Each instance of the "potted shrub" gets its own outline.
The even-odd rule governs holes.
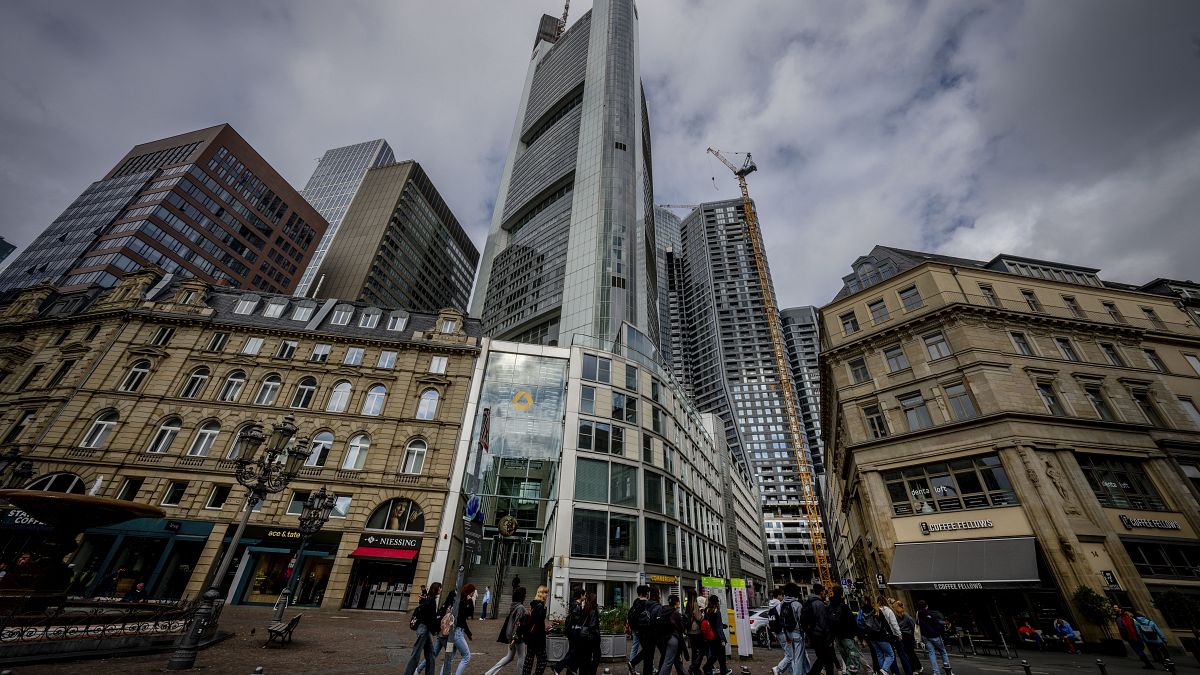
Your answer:
[[[628,608],[622,604],[613,607],[600,609],[599,621],[601,633],[601,657],[607,659],[625,658],[627,654],[626,626],[628,615]]]
[[[1072,596],[1072,600],[1081,617],[1098,626],[1104,637],[1096,644],[1084,642],[1083,646],[1085,652],[1124,657],[1126,653],[1124,643],[1119,636],[1115,638],[1111,636],[1110,629],[1115,618],[1112,601],[1090,587],[1080,585]]]

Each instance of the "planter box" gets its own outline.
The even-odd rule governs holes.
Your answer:
[[[561,660],[566,656],[568,649],[568,642],[565,636],[559,635],[547,636],[547,662],[551,663]]]
[[[601,659],[626,659],[628,652],[627,639],[624,634],[601,634]]]

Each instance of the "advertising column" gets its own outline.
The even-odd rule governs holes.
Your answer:
[[[724,578],[703,576],[701,579],[702,589],[702,594],[706,599],[708,595],[715,595],[720,599],[722,609],[727,610],[731,607]],[[730,643],[734,638],[734,634],[732,630],[735,626],[726,625],[727,633],[730,639],[725,646],[727,656],[731,652]]]
[[[750,658],[753,654],[753,641],[749,621],[749,598],[745,579],[735,578],[730,580],[732,589],[732,610],[737,634],[742,637],[737,644],[739,658]]]

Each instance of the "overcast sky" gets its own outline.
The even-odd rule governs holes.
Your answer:
[[[761,172],[750,176],[782,305],[823,304],[832,299],[852,261],[878,243],[985,259],[1006,252],[1100,267],[1108,281],[1143,282],[1159,276],[1200,280],[1200,3],[1192,1],[884,2],[641,0],[641,64],[651,113],[656,202],[679,204],[736,197],[736,180],[704,150],[753,151]],[[561,13],[561,4],[526,0],[330,2],[240,0],[198,2],[9,0],[0,10],[0,235],[24,246],[134,144],[228,121],[298,189],[325,149],[380,137],[387,139],[399,157],[419,160],[481,250],[539,16]],[[587,0],[574,1],[572,20],[591,6]]]

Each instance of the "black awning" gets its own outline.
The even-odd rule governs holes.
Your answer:
[[[946,590],[1016,588],[1033,586],[1039,583],[1035,538],[1031,537],[1006,538],[896,544],[889,585],[904,589]]]

